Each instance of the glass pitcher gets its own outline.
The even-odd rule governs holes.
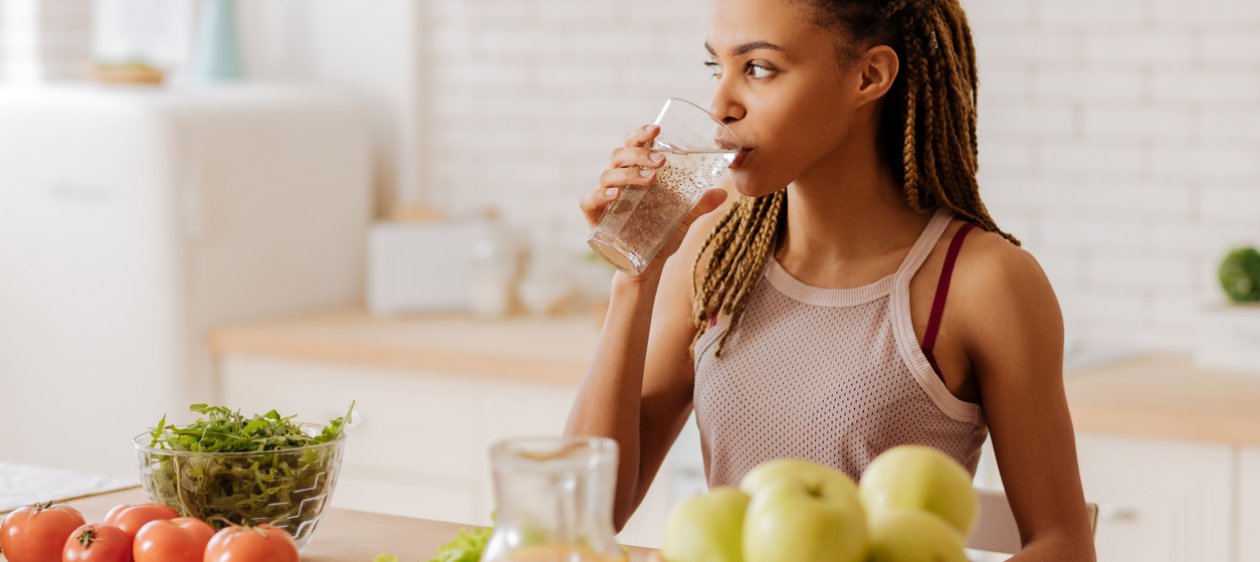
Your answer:
[[[612,439],[591,437],[513,438],[496,444],[490,450],[497,508],[495,529],[481,557],[481,562],[626,562],[626,555],[615,540],[612,517],[618,457],[618,446]]]

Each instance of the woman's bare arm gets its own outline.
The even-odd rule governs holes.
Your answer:
[[[566,429],[567,435],[592,435],[613,438],[621,447],[614,507],[615,528],[622,528],[644,496],[690,411],[693,370],[688,352],[694,329],[691,320],[692,266],[715,217],[698,218],[719,206],[725,198],[725,192],[713,191],[705,194],[652,265],[637,278],[616,273],[609,309],[593,360],[572,409]],[[649,167],[646,146],[655,135],[654,129],[639,130],[627,137],[626,146],[613,153],[613,166],[601,178],[601,187],[583,199],[582,206],[590,224],[596,222],[610,200],[606,190],[637,176],[636,166]]]
[[[1095,555],[1079,473],[1074,435],[1063,384],[1063,322],[1059,304],[1048,279],[1032,255],[996,237],[988,237],[958,271],[964,273],[958,291],[965,320],[965,346],[976,372],[1004,488],[1019,527],[1024,549],[1011,560],[1056,560],[1093,561]]]

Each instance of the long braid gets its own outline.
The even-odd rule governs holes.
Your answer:
[[[978,80],[974,46],[963,8],[954,0],[803,0],[814,6],[817,24],[842,30],[855,45],[889,44],[898,53],[902,69],[885,99],[877,140],[884,160],[901,175],[904,198],[910,208],[923,213],[941,206],[1018,246],[1020,241],[999,229],[980,198],[978,182],[977,107]],[[695,263],[693,317],[697,332],[692,346],[719,314],[731,319],[718,341],[715,356],[720,357],[724,344],[737,326],[786,221],[787,195],[782,189],[768,196],[739,199],[709,234]]]
[[[975,113],[968,99],[959,97],[959,93],[968,91],[969,87],[958,73],[960,62],[955,57],[953,32],[937,21],[932,30],[932,37],[940,42],[939,52],[943,53],[948,62],[933,64],[934,81],[939,84],[949,84],[946,94],[938,98],[938,109],[944,116],[944,123],[947,130],[936,132],[936,142],[949,145],[953,154],[966,154],[969,150],[969,136],[965,129],[969,115]],[[945,168],[944,177],[953,185],[965,185],[969,176],[973,176],[975,172],[969,172],[967,164],[971,159],[945,158],[942,163]],[[971,194],[965,191],[956,199],[952,193],[942,190],[942,204],[948,207],[966,209],[971,207]]]
[[[694,267],[699,270],[705,258],[706,251],[712,250],[703,280],[697,276],[693,306],[693,320],[698,327],[707,326],[710,320],[720,314],[728,314],[733,320],[718,342],[717,351],[719,355],[726,340],[738,323],[743,309],[759,276],[772,252],[782,216],[785,212],[786,195],[783,190],[763,197],[740,199],[720,221],[707,238]],[[703,331],[698,329],[692,343],[693,349]]]
[[[901,147],[904,170],[904,189],[908,204],[913,208],[917,208],[920,195],[921,172],[919,168],[915,142],[919,111],[919,107],[923,78],[920,73],[908,72],[905,76],[905,105],[903,139]],[[908,51],[904,56],[906,68],[918,68],[922,54],[921,49],[916,48]],[[917,42],[917,37],[911,36],[911,43]],[[912,31],[907,29],[907,34]]]
[[[938,65],[949,77],[951,102],[944,107],[950,114],[948,121],[952,129],[950,137],[956,154],[970,155],[971,158],[949,159],[953,171],[955,184],[965,184],[969,177],[974,178],[976,171],[972,165],[975,161],[975,143],[971,136],[971,124],[974,120],[975,112],[974,98],[968,92],[973,92],[974,74],[965,57],[959,57],[955,47],[964,47],[965,41],[959,35],[959,26],[948,24],[959,18],[946,18],[950,21],[939,22],[938,34],[942,42],[943,51],[950,60],[949,64]],[[976,201],[974,191],[964,190],[963,195],[969,209]]]

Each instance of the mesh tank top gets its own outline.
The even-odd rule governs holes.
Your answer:
[[[720,359],[714,357],[716,343],[730,318],[724,317],[702,335],[695,348],[694,405],[709,486],[736,485],[745,473],[763,461],[784,457],[803,458],[835,467],[857,481],[865,468],[880,452],[904,443],[934,446],[957,460],[974,475],[987,430],[980,406],[954,398],[939,376],[931,351],[935,328],[930,323],[923,347],[917,340],[910,317],[909,284],[953,217],[947,210],[937,211],[895,273],[861,288],[821,289],[797,281],[771,256],[761,279],[753,290],[738,328],[727,340]],[[970,225],[964,225],[951,243],[933,307],[933,318],[938,321],[955,255]]]

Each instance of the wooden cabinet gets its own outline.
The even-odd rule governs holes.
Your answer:
[[[220,359],[220,395],[225,403],[250,413],[275,408],[298,419],[323,422],[343,414],[352,399],[357,402],[342,470],[332,505],[353,509],[489,526],[494,503],[488,451],[491,444],[506,437],[534,435],[559,435],[562,431],[578,389],[576,384],[532,382],[420,370],[226,353]],[[619,538],[623,543],[658,547],[672,496],[665,471]]]
[[[1239,562],[1260,560],[1260,447],[1240,447],[1238,457],[1238,483],[1239,519],[1237,527],[1238,533],[1238,554],[1237,558]]]
[[[477,510],[487,515],[493,511],[495,505],[488,448],[494,443],[509,437],[557,435],[563,431],[569,412],[577,393],[575,386],[499,381],[482,381],[477,386],[476,401],[472,409],[476,415],[476,440],[480,448],[469,466],[475,475],[473,485]]]
[[[1232,562],[1260,561],[1260,438],[1260,372],[1231,372],[1198,366],[1188,356],[1155,354],[1114,363],[1081,368],[1064,378],[1068,401],[1076,431],[1079,465],[1086,499],[1100,506],[1096,542],[1098,558],[1102,562],[1198,560]],[[1002,489],[991,446],[986,445],[975,481],[978,487]]]
[[[359,401],[343,470],[333,503],[342,507],[485,525],[494,504],[487,448],[495,441],[512,436],[561,433],[597,335],[587,322],[524,320],[487,324],[457,319],[377,320],[355,313],[227,330],[216,335],[222,401],[242,410],[280,409],[320,423],[342,414],[351,399]],[[1249,562],[1260,559],[1260,477],[1260,377],[1198,370],[1185,358],[1156,356],[1078,372],[1065,380],[1077,434],[1080,468],[1086,499],[1101,505],[1096,544],[1100,560],[1107,562],[1199,560]],[[698,435],[691,424],[676,443],[649,494],[619,538],[625,543],[658,547],[670,506],[705,488]],[[991,447],[986,445],[976,479],[977,487],[1002,488]]]
[[[1135,561],[1148,562],[1199,560],[1231,560],[1233,535],[1234,453],[1230,445],[1127,437],[1096,434],[1082,434],[1077,437],[1081,474],[1085,497],[1101,506],[1096,542],[1098,559],[1113,562]]]
[[[1256,537],[1236,536],[1236,529],[1260,528],[1260,448],[1251,452],[1251,479],[1240,478],[1241,490],[1236,487],[1235,475],[1248,471],[1238,460],[1237,449],[1229,444],[1138,437],[1077,431],[1077,449],[1082,483],[1086,500],[1099,505],[1099,518],[1095,542],[1098,560],[1108,562],[1150,562],[1200,560],[1247,562],[1260,559],[1260,542],[1253,542],[1251,555],[1233,556],[1235,540],[1256,541]],[[976,480],[978,488],[1002,489],[991,445],[986,442]],[[1234,508],[1239,491],[1245,496],[1249,485],[1254,501],[1249,523],[1244,508],[1241,526],[1237,526]],[[994,556],[983,560],[1000,560],[1006,558]]]
[[[343,415],[352,400],[357,403],[333,504],[343,507],[472,523],[488,522],[488,516],[474,513],[471,466],[478,454],[472,430],[475,426],[474,389],[464,378],[433,373],[421,377],[404,371],[255,356],[232,355],[221,358],[220,376],[222,402],[247,412],[263,412],[273,408],[300,420],[321,422]],[[389,492],[393,485],[399,485],[397,492]]]

